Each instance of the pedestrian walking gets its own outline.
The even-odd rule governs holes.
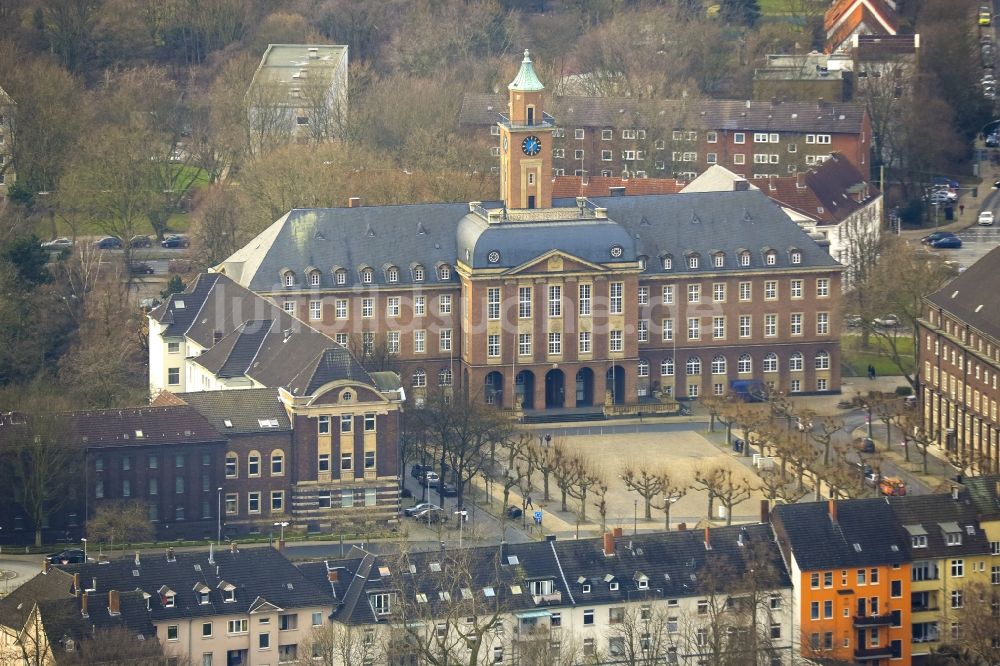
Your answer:
[[[964,204],[960,204],[959,207],[960,215],[963,215],[964,213],[964,208],[965,208]]]

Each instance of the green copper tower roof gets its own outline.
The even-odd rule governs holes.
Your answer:
[[[545,88],[538,78],[535,71],[527,49],[526,48],[520,69],[516,77],[508,86],[509,90],[526,91],[539,91]]]

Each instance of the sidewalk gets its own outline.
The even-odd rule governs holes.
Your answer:
[[[915,229],[905,229],[898,235],[907,240],[918,240],[932,231],[949,231],[955,233],[976,225],[979,212],[986,210],[993,210],[997,197],[997,190],[993,189],[993,183],[1000,180],[1000,164],[995,164],[988,159],[980,162],[980,174],[981,182],[978,186],[978,198],[971,198],[971,192],[967,198],[963,196],[958,202],[965,206],[964,212],[960,213],[957,204],[955,208],[955,219],[950,222],[932,227],[923,227]]]

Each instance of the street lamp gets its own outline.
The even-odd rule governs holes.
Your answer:
[[[459,536],[459,548],[462,549],[463,539],[464,524],[467,514],[467,510],[458,510],[454,511],[454,515],[458,516],[459,523],[460,527]]]
[[[88,560],[87,555],[87,539],[85,538],[81,538],[81,541],[83,545],[85,564]]]
[[[222,507],[222,487],[217,487],[218,497],[217,524],[217,546],[221,544],[221,529]]]
[[[274,526],[280,527],[279,546],[279,550],[282,550],[284,547],[284,528],[288,526],[290,522],[284,521],[282,522],[277,522],[273,523],[273,527]]]
[[[637,535],[637,510],[638,500],[634,498],[634,535]]]

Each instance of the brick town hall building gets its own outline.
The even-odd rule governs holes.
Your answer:
[[[489,203],[405,205],[291,210],[214,269],[340,341],[390,353],[407,391],[418,403],[427,390],[465,389],[502,408],[533,410],[575,408],[623,412],[673,403],[672,397],[726,393],[736,380],[758,380],[791,393],[824,393],[840,391],[839,299],[842,268],[764,194],[737,186],[726,192],[552,200],[551,138],[557,121],[544,111],[543,88],[526,53],[517,77],[509,86],[509,112],[500,116],[502,201]]]

